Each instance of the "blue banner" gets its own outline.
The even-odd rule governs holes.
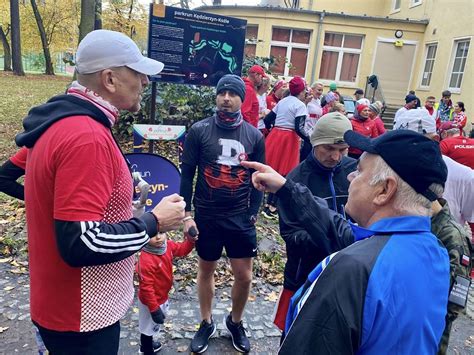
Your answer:
[[[150,186],[147,200],[145,210],[150,211],[156,206],[163,197],[170,195],[174,193],[179,193],[180,185],[180,173],[177,167],[169,160],[158,155],[147,153],[129,153],[131,154],[124,154],[129,161],[133,172],[139,172],[141,176]]]

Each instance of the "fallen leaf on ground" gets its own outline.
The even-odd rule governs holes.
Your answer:
[[[7,286],[3,289],[6,291],[10,291],[14,289],[16,287],[11,286]]]
[[[177,351],[180,352],[186,352],[188,350],[188,346],[184,345],[182,346],[177,347]]]
[[[10,328],[8,327],[0,327],[0,333],[2,333]]]
[[[265,300],[272,302],[276,302],[278,300],[279,296],[276,292],[273,291],[265,297]]]

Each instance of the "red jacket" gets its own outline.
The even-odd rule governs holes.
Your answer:
[[[259,103],[253,83],[247,78],[243,78],[245,85],[246,90],[245,99],[241,106],[241,110],[244,120],[248,122],[255,127],[259,126],[258,125],[259,117]]]
[[[280,100],[276,97],[275,93],[272,92],[270,95],[267,95],[266,100],[267,105],[267,109],[272,110]]]
[[[368,137],[374,138],[378,136],[378,131],[374,120],[368,119],[364,121],[354,118],[351,119],[352,126],[354,131]],[[349,147],[349,153],[354,154],[362,154],[362,151],[359,149],[351,147]]]
[[[156,311],[161,304],[165,303],[168,299],[168,295],[173,283],[173,257],[182,257],[188,255],[194,247],[194,243],[188,240],[178,243],[168,239],[166,252],[162,255],[158,255],[142,250],[136,268],[139,279],[139,285],[138,296],[140,301],[149,308],[150,312]]]

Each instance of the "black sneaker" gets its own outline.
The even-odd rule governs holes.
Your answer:
[[[217,328],[214,322],[211,317],[211,323],[207,323],[204,319],[201,323],[199,329],[195,335],[191,342],[191,352],[196,353],[202,353],[206,351],[208,347],[209,343],[209,339],[216,333]]]
[[[250,350],[250,343],[246,334],[245,329],[241,321],[238,323],[233,323],[231,313],[224,320],[225,327],[226,327],[231,335],[234,348],[238,351],[244,353],[248,353]]]
[[[265,207],[262,212],[261,212],[264,217],[271,220],[277,220],[278,218],[278,214],[277,210],[273,211],[271,211],[269,207]]]
[[[158,352],[162,349],[162,345],[160,341],[153,341],[153,354],[158,354]],[[143,349],[142,345],[140,345],[140,349],[139,353],[147,355],[145,351]]]

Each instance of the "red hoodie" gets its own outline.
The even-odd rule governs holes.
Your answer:
[[[271,94],[266,97],[267,109],[272,110],[280,100],[275,94],[273,91]]]
[[[245,84],[246,91],[245,98],[244,102],[242,103],[241,110],[244,120],[248,122],[255,127],[259,126],[258,125],[259,117],[259,102],[256,93],[254,85],[248,78],[244,77],[243,80]]]

